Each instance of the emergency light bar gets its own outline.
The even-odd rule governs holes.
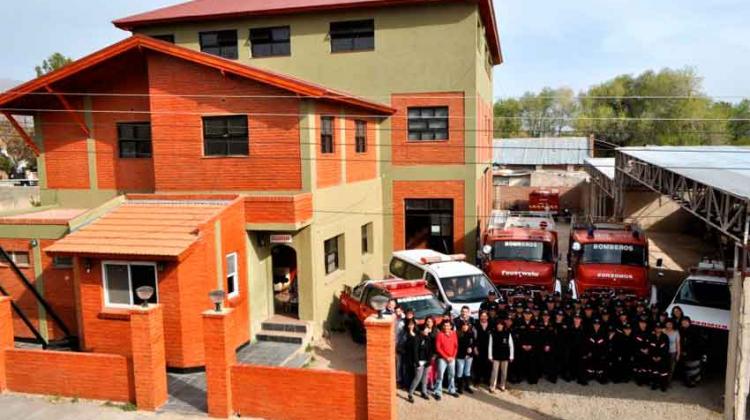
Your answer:
[[[460,261],[464,261],[467,257],[463,254],[453,254],[449,255],[442,255],[426,257],[421,257],[421,262],[424,264],[430,264],[443,262]]]
[[[383,282],[383,287],[388,290],[406,289],[407,288],[422,287],[426,286],[425,280],[392,280]]]

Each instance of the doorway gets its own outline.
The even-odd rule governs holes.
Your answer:
[[[453,199],[405,199],[405,249],[426,248],[448,254],[453,253]]]
[[[277,245],[271,250],[272,264],[272,283],[274,302],[274,314],[298,318],[298,283],[297,260],[296,251],[292,247],[285,245]]]

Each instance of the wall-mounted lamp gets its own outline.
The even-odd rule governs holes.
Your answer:
[[[382,320],[383,316],[383,312],[388,302],[388,297],[381,295],[377,295],[372,297],[370,301],[370,305],[378,314],[377,318]]]
[[[33,248],[37,247],[38,245],[38,241],[36,239],[32,239],[30,242],[30,246]]]
[[[164,271],[165,267],[165,263],[161,261],[158,261],[156,265],[157,271],[162,272]]]
[[[92,265],[91,259],[87,258],[83,260],[83,263],[84,269],[86,273],[91,273]]]
[[[216,312],[222,312],[222,304],[224,300],[225,296],[225,291],[220,289],[216,289],[209,292],[209,296],[214,306]]]
[[[136,294],[141,301],[141,307],[148,308],[148,302],[154,294],[154,288],[150,286],[141,286],[136,289]]]

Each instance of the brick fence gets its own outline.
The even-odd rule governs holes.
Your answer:
[[[367,319],[365,323],[367,330],[367,375],[339,371],[285,368],[237,364],[235,355],[227,340],[231,326],[231,309],[225,309],[221,312],[204,311],[204,335],[209,415],[223,418],[234,414],[278,420],[311,419],[392,420],[396,419],[395,357],[394,324],[391,316],[380,319],[373,317]]]
[[[139,308],[133,309],[130,314],[132,347],[132,357],[113,354],[82,352],[70,352],[14,348],[14,342],[10,298],[0,296],[0,392],[7,390],[26,393],[55,395],[135,403],[139,409],[152,411],[163,405],[167,399],[162,312],[162,308],[156,304],[146,309]]]

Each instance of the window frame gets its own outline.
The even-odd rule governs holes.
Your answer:
[[[282,57],[291,56],[291,29],[290,25],[280,25],[276,26],[249,28],[250,58]],[[262,45],[270,45],[270,53],[263,55],[256,55],[255,47],[259,43],[253,39],[254,31],[257,35],[261,31],[268,31],[269,36],[267,41],[259,44]],[[273,36],[275,29],[286,29],[287,33],[287,36],[286,40],[275,40]],[[283,45],[287,44],[287,52],[281,53],[274,53],[274,46],[279,45]]]
[[[153,153],[152,130],[150,121],[135,121],[133,122],[120,122],[116,123],[117,134],[118,156],[119,159],[149,159],[153,157]],[[146,126],[148,129],[148,140],[134,138],[123,139],[121,135],[121,128],[127,126]],[[133,143],[135,152],[134,156],[124,156],[123,153],[122,143]],[[138,150],[138,143],[144,144],[148,144],[148,153],[140,153]]]
[[[367,222],[361,226],[361,255],[371,255],[373,252],[373,222]]]
[[[338,234],[326,240],[325,239],[323,244],[324,250],[324,269],[326,275],[330,275],[338,271],[342,270],[341,257],[341,247],[340,240],[343,234]],[[332,253],[335,255],[335,260],[332,262],[336,265],[331,271],[329,265],[328,258],[329,252],[328,245],[332,240],[335,245],[335,252]]]
[[[416,143],[438,141],[446,141],[450,140],[450,107],[447,105],[437,105],[433,106],[411,106],[407,107],[407,142]],[[433,123],[445,120],[445,128],[430,128],[430,123]],[[417,122],[425,121],[425,128],[413,128],[412,124]],[[434,116],[438,110],[445,110],[445,117]],[[432,110],[433,116],[423,116],[422,113],[427,110]],[[419,117],[411,117],[412,110],[421,112]],[[422,138],[424,134],[428,134],[432,133],[432,138]],[[445,133],[445,137],[437,137],[443,130]],[[418,135],[419,138],[412,138],[413,133]]]
[[[210,115],[201,117],[202,128],[203,152],[203,157],[215,158],[236,157],[241,157],[245,158],[250,156],[250,130],[249,117],[245,114],[231,114],[227,115]],[[209,137],[210,140],[217,142],[222,140],[226,141],[226,154],[209,154],[206,129],[207,127],[206,120],[218,120],[220,119],[225,119],[229,120],[234,119],[239,120],[244,118],[245,124],[245,132],[242,138],[244,141],[247,149],[245,154],[232,154],[228,153],[231,142],[230,138],[229,125],[228,120],[226,123],[226,133],[219,136],[213,136]],[[239,135],[233,137],[239,139]]]
[[[239,59],[239,40],[238,31],[235,29],[222,29],[224,30],[204,31],[198,33],[199,48],[201,52],[226,59],[235,60]],[[234,32],[234,45],[222,45],[219,39],[222,33],[225,34]],[[204,45],[204,37],[208,36],[214,34],[216,35],[216,46],[210,46]],[[226,54],[224,51],[225,48],[234,48],[233,54]],[[218,48],[218,53],[216,53],[205,51],[209,48]]]
[[[320,117],[321,124],[320,131],[321,154],[335,154],[335,121],[336,121],[335,117],[326,115]],[[330,134],[326,133],[325,128],[324,122],[328,122],[326,121],[330,121]]]
[[[17,266],[22,268],[26,268],[31,267],[31,252],[22,250],[6,250],[6,252],[11,259],[12,262]],[[16,254],[26,254],[28,262],[24,263],[18,263],[16,260]],[[4,261],[0,261],[0,267],[8,267],[11,265]]]
[[[330,41],[329,44],[331,53],[341,53],[365,51],[375,51],[375,30],[374,17],[367,19],[358,19],[329,22],[329,29],[328,36]],[[357,28],[356,24],[371,24],[371,45],[360,47],[356,47],[357,39],[363,39],[370,38],[370,36],[362,36],[370,33],[369,28]],[[334,46],[336,40],[340,41],[345,40],[349,40],[350,46],[346,47],[340,45]]]
[[[68,269],[73,268],[74,261],[74,257],[72,256],[66,256],[54,255],[52,258],[52,267],[56,269]],[[61,264],[58,262],[58,258],[70,258],[70,264]]]
[[[140,261],[128,261],[106,260],[101,262],[101,268],[103,292],[103,306],[106,308],[131,308],[139,304],[134,302],[133,296],[135,292],[132,282],[132,272],[130,266],[134,265],[147,266],[152,266],[154,273],[154,296],[157,303],[159,302],[158,279],[158,271],[156,262]],[[128,267],[128,284],[130,304],[111,303],[109,297],[108,282],[106,268],[107,265],[124,265]]]
[[[355,120],[355,153],[361,153],[359,154],[367,153],[367,121],[363,120]],[[362,129],[360,132],[360,128]]]
[[[225,255],[225,263],[227,270],[225,277],[226,282],[225,285],[227,292],[227,297],[232,298],[238,296],[240,292],[239,287],[239,276],[238,257],[237,252],[233,252]],[[234,273],[230,274],[229,269],[229,260],[231,256],[234,260]],[[234,289],[232,292],[229,292],[229,280],[230,276],[233,276],[232,284]]]

